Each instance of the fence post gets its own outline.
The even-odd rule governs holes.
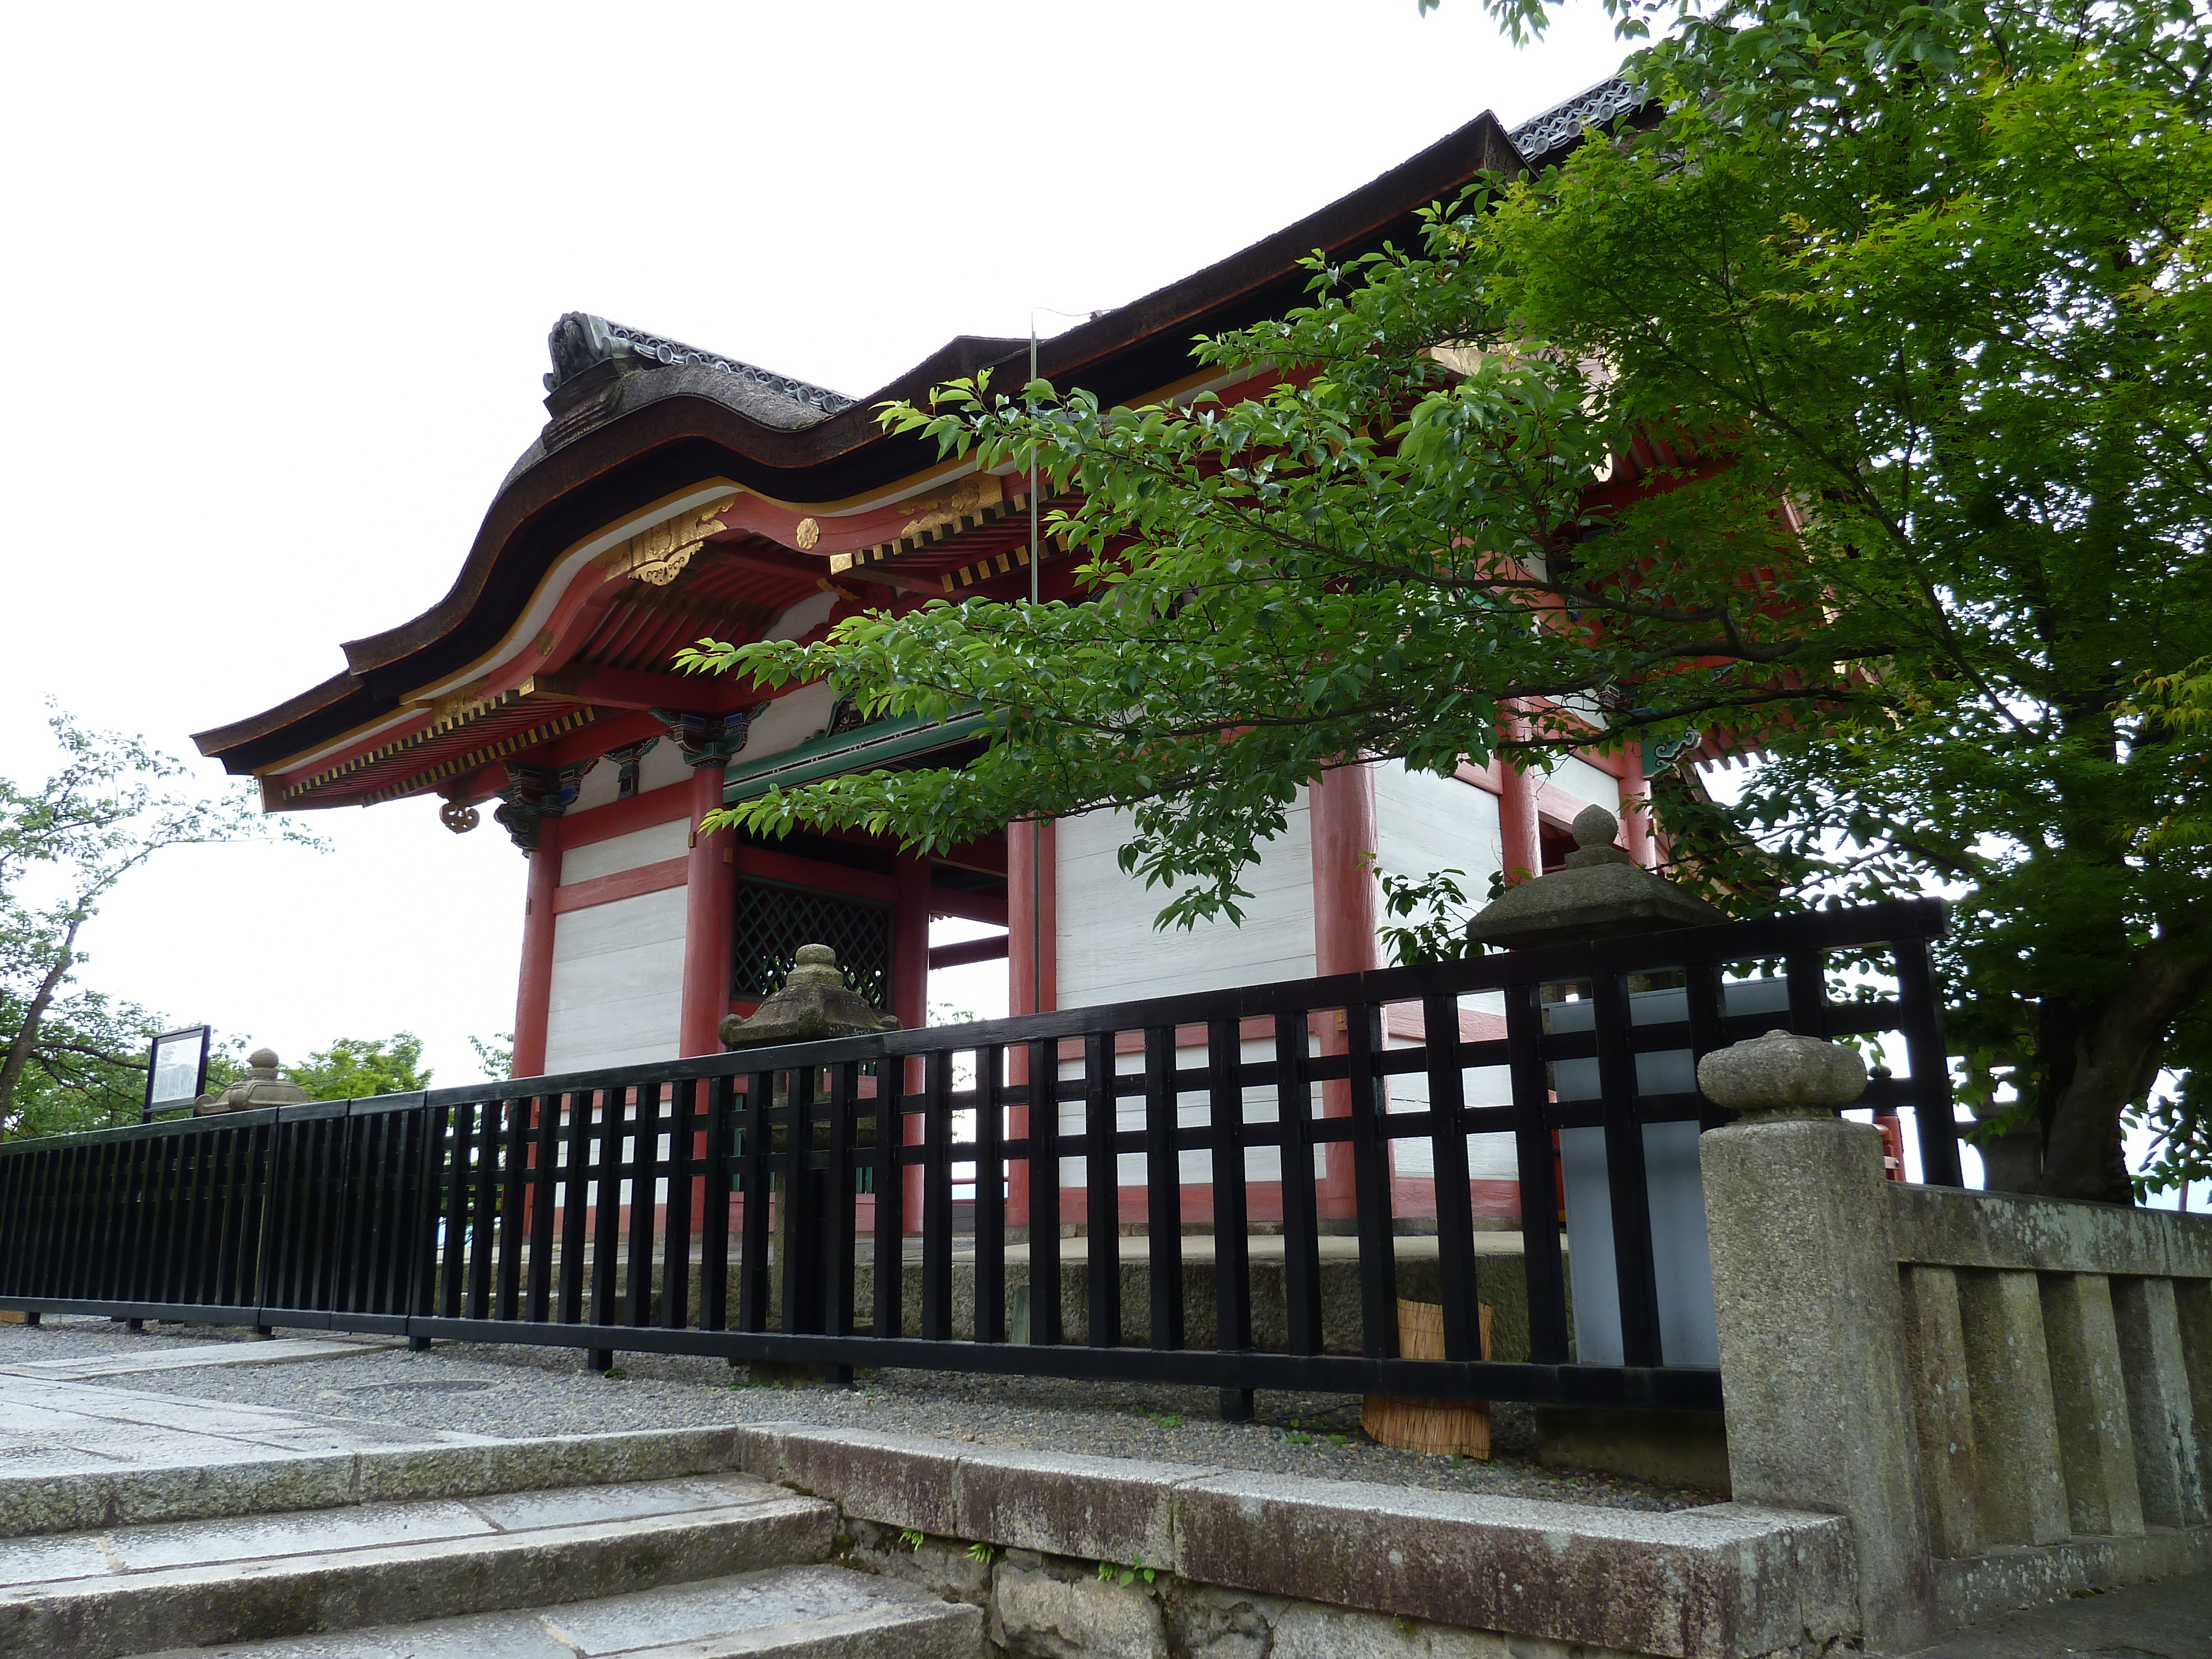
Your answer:
[[[1705,1057],[1698,1076],[1704,1094],[1745,1119],[1702,1135],[1700,1151],[1714,1279],[1730,1474],[1735,1501],[1844,1515],[1852,1523],[1863,1641],[1884,1651],[1933,1637],[1932,1581],[1914,1420],[1905,1387],[1902,1298],[1879,1131],[1832,1115],[1864,1090],[1865,1069],[1855,1054],[1820,1040],[1775,1032]]]

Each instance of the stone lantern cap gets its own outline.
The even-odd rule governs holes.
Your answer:
[[[1768,1117],[1823,1118],[1859,1099],[1867,1087],[1869,1074],[1863,1060],[1854,1051],[1834,1042],[1776,1030],[1705,1055],[1697,1065],[1697,1079],[1700,1091],[1715,1103],[1745,1115]]]
[[[1613,812],[1593,804],[1577,816],[1571,825],[1577,846],[1559,871],[1510,889],[1468,921],[1468,938],[1479,943],[1511,949],[1715,924],[1727,919],[1716,907],[1632,862],[1626,853],[1612,845],[1620,826]]]
[[[750,1017],[726,1016],[718,1032],[726,1047],[732,1048],[811,1042],[900,1030],[902,1022],[893,1016],[882,1014],[849,988],[831,946],[811,943],[798,949],[795,964],[783,987],[763,1001]]]
[[[232,1082],[218,1093],[204,1094],[194,1103],[195,1116],[302,1103],[310,1098],[306,1090],[295,1083],[278,1077],[279,1057],[272,1049],[264,1047],[249,1054],[247,1073]]]

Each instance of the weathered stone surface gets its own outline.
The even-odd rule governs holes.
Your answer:
[[[763,1000],[750,1017],[726,1016],[718,1032],[726,1048],[737,1048],[811,1042],[897,1030],[902,1023],[895,1017],[879,1012],[849,988],[831,947],[818,943],[799,946],[784,987]]]
[[[948,1605],[909,1586],[826,1565],[786,1568],[655,1588],[649,1591],[526,1611],[486,1613],[340,1633],[328,1632],[218,1650],[242,1659],[611,1659],[620,1654],[670,1659],[775,1655],[781,1659],[984,1659],[983,1615],[975,1606]],[[148,1659],[206,1659],[204,1649],[148,1656]]]
[[[2140,1533],[2143,1523],[2136,1480],[2131,1431],[2109,1280],[2100,1274],[2057,1274],[2042,1277],[2040,1291],[2070,1531],[2083,1536]]]
[[[1842,1521],[1733,1504],[1661,1515],[1241,1474],[1189,1481],[1176,1494],[1178,1555],[1183,1574],[1196,1580],[1480,1630],[1498,1630],[1661,1655],[1735,1656],[1781,1650],[1811,1632],[1815,1642],[1851,1633],[1857,1626],[1849,1532]]]
[[[1160,1607],[1152,1591],[1141,1580],[1127,1586],[1097,1578],[1057,1575],[1048,1565],[1029,1566],[1007,1560],[996,1568],[990,1623],[991,1638],[1013,1659],[1170,1659]]]
[[[808,1431],[793,1425],[782,1437],[780,1479],[796,1488],[835,1501],[848,1516],[943,1536],[957,1534],[957,1470],[966,1448],[953,1443],[857,1431]]]
[[[1000,1546],[1014,1569],[1045,1569],[1054,1555],[1145,1565],[1265,1611],[1274,1598],[1329,1601],[1417,1621],[1668,1655],[1759,1655],[1850,1633],[1858,1621],[1849,1530],[1836,1518],[1729,1504],[1673,1514],[1619,1510],[1199,1468],[1008,1453],[950,1443],[771,1424],[742,1431],[745,1465],[845,1506],[849,1517]],[[1241,1629],[1224,1617],[1208,1627],[1230,1656]],[[857,1547],[891,1548],[848,1520]],[[1038,1614],[1039,1628],[1058,1628],[1054,1613]],[[1072,1488],[1103,1482],[1098,1498]],[[1161,1514],[1173,1520],[1164,1540],[1157,1528]],[[1067,1596],[1037,1591],[1055,1609]],[[1072,1490],[1047,1495],[1055,1480]],[[926,1571],[951,1574],[950,1560]]]
[[[832,1517],[828,1505],[755,1489],[728,1507],[493,1534],[459,1504],[374,1506],[349,1510],[309,1528],[300,1516],[282,1522],[204,1522],[109,1534],[111,1556],[119,1563],[144,1555],[144,1570],[53,1582],[27,1577],[5,1565],[19,1545],[0,1553],[0,1652],[67,1654],[72,1659],[112,1659],[118,1656],[578,1601],[822,1557],[828,1549]],[[313,1534],[322,1543],[311,1553],[292,1553],[285,1539]],[[376,1535],[397,1528],[408,1540],[378,1542]],[[416,1534],[407,1534],[409,1510],[422,1517]],[[24,1559],[33,1575],[41,1563],[35,1551]],[[276,1553],[246,1553],[267,1544]]]
[[[868,1571],[915,1585],[939,1598],[987,1607],[991,1597],[993,1571],[990,1562],[979,1559],[969,1546],[957,1540],[924,1536],[918,1544],[908,1542],[899,1529],[867,1521],[848,1520],[853,1541],[845,1556],[848,1562]]]
[[[246,1073],[218,1092],[201,1095],[193,1105],[193,1115],[204,1115],[303,1103],[309,1098],[306,1089],[278,1075],[279,1058],[274,1050],[264,1047],[250,1054]]]
[[[2074,1540],[2039,1549],[1995,1549],[1977,1557],[1936,1564],[1937,1621],[1944,1629],[1954,1629],[2013,1609],[2038,1607],[2115,1586],[2212,1570],[2212,1528],[2154,1529],[2133,1536]]]
[[[2031,1273],[1972,1271],[1958,1274],[1960,1304],[1967,1365],[1967,1384],[1977,1448],[1978,1513],[1984,1540],[2011,1545],[2059,1542],[2069,1535],[2065,1490],[2062,1483],[2052,1392],[2037,1276]]]
[[[738,1468],[738,1433],[728,1428],[687,1428],[627,1433],[577,1436],[459,1447],[408,1448],[357,1455],[356,1502],[369,1503],[665,1480]]]
[[[1111,1458],[1003,1450],[977,1447],[968,1449],[961,1458],[953,1531],[963,1538],[988,1538],[1008,1546],[1165,1570],[1177,1567],[1172,1511],[1176,1483],[1219,1470]]]
[[[1905,1389],[1904,1317],[1896,1252],[1889,1231],[1880,1134],[1872,1127],[1833,1119],[1743,1122],[1705,1133],[1699,1142],[1714,1276],[1733,1488],[1737,1502],[1767,1503],[1847,1516],[1856,1543],[1858,1606],[1867,1641],[1903,1646],[1928,1632],[1929,1570],[1919,1476],[1919,1435]]]
[[[1296,1604],[1284,1599],[1177,1580],[1164,1591],[1161,1599],[1171,1651],[1194,1659],[1271,1659],[1276,1626],[1285,1609]]]
[[[1727,919],[1708,902],[1633,864],[1611,843],[1619,830],[1616,818],[1603,808],[1592,805],[1577,815],[1573,825],[1578,851],[1567,856],[1566,868],[1510,888],[1470,920],[1467,930],[1471,939],[1506,949],[1712,924]]]
[[[2189,1378],[2198,1441],[2199,1462],[2208,1492],[2212,1492],[2212,1280],[2174,1280],[2173,1290],[2184,1364]]]
[[[1869,1080],[1864,1061],[1853,1051],[1838,1044],[1778,1029],[1705,1055],[1697,1065],[1699,1091],[1720,1106],[1747,1115],[1823,1116],[1860,1098]]]
[[[1906,1265],[1901,1273],[1908,1383],[1919,1441],[1923,1493],[1933,1552],[1940,1557],[1958,1557],[1972,1553],[1979,1546],[1977,1457],[1956,1274],[1953,1268]]]
[[[2113,1304],[2127,1395],[2143,1520],[2153,1525],[2193,1528],[2209,1519],[2200,1427],[2195,1413],[2187,1361],[2184,1354],[2173,1285],[2165,1279],[2122,1279],[2112,1284]]]
[[[1888,1182],[1886,1196],[1899,1261],[1959,1267],[2212,1279],[2212,1217],[2011,1194]]]

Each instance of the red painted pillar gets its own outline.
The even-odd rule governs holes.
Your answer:
[[[1656,853],[1649,811],[1643,804],[1648,799],[1649,784],[1643,775],[1642,748],[1638,745],[1618,750],[1611,758],[1612,767],[1620,782],[1623,805],[1619,818],[1622,833],[1622,842],[1634,865],[1650,869],[1656,865]]]
[[[1056,1006],[1056,824],[1048,822],[1012,824],[1007,827],[1009,1012],[1016,1015],[1048,1011]],[[1026,1227],[1030,1221],[1030,1165],[1025,1161],[1011,1165],[1008,1173],[1008,1225]],[[1009,1058],[1010,1082],[1021,1085],[1028,1082],[1028,1051],[1025,1046],[1016,1048]],[[1008,1138],[1021,1139],[1029,1134],[1030,1110],[1026,1105],[1009,1108]]]
[[[1498,764],[1499,815],[1502,860],[1508,885],[1543,873],[1537,801],[1541,780],[1518,769],[1511,757],[1501,754]],[[1526,735],[1525,723],[1516,718],[1506,722],[1510,736]]]
[[[560,818],[549,816],[538,821],[538,847],[527,854],[528,867],[525,919],[510,1075],[515,1077],[538,1076],[544,1073],[555,938],[555,895],[561,880]]]
[[[679,1055],[689,1056],[720,1053],[718,1026],[728,1010],[733,945],[735,868],[732,858],[735,833],[727,830],[707,835],[696,827],[702,817],[721,806],[726,767],[724,760],[716,756],[693,766],[690,810],[693,828],[687,857],[685,939],[679,1028]]]
[[[1310,787],[1310,852],[1316,975],[1324,975],[1370,970],[1379,965],[1376,882],[1364,861],[1378,843],[1373,772],[1364,764],[1334,769]],[[1322,1218],[1348,1219],[1357,1214],[1350,1146],[1337,1142],[1328,1148],[1326,1172],[1317,1196]],[[1340,1027],[1340,1015],[1324,1015],[1318,1035],[1320,1053],[1331,1055],[1346,1053],[1349,1035]],[[1322,1115],[1343,1117],[1350,1113],[1350,1089],[1340,1081],[1322,1085]]]
[[[927,1024],[927,994],[930,866],[928,859],[900,854],[893,860],[896,906],[894,924],[892,979],[892,1011],[906,1030],[920,1030]],[[922,1226],[922,1169],[915,1164],[902,1168],[903,1220],[906,1232],[918,1233]],[[905,1144],[919,1145],[922,1139],[922,1118],[916,1113],[905,1115]],[[921,1061],[908,1060],[905,1086],[909,1092],[918,1092],[925,1085]]]

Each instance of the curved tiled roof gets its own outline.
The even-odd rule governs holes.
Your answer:
[[[498,642],[562,550],[635,508],[712,477],[786,503],[839,502],[884,489],[936,464],[934,446],[915,435],[885,432],[872,407],[889,398],[920,398],[945,380],[991,368],[1007,376],[1026,375],[1026,341],[961,336],[865,401],[580,311],[555,325],[545,427],[501,484],[448,594],[413,621],[346,644],[347,670],[264,712],[198,735],[198,746],[234,772],[261,769],[392,714],[404,695],[453,672]],[[1417,210],[1485,173],[1554,161],[1588,127],[1634,112],[1645,100],[1613,79],[1506,131],[1486,113],[1372,181],[1276,234],[1152,294],[1098,315],[1043,343],[1039,372],[1057,383],[1084,387],[1107,404],[1148,395],[1192,374],[1191,336],[1244,326],[1306,301],[1309,274],[1300,261],[1317,247],[1340,260],[1419,235]]]
[[[1650,99],[1644,88],[1615,75],[1510,130],[1508,137],[1516,150],[1533,168],[1555,158],[1554,153],[1568,148],[1589,126],[1604,126],[1641,108]]]
[[[621,355],[664,367],[694,366],[725,374],[827,416],[854,405],[854,398],[738,360],[630,327],[586,313],[566,313],[549,333],[548,343],[556,368],[544,378],[548,392],[597,363]]]

